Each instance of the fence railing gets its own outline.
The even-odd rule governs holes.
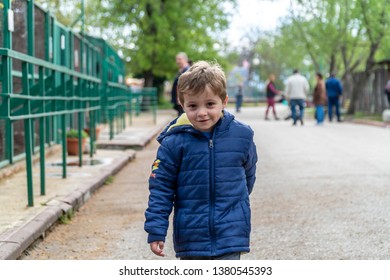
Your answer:
[[[77,117],[77,125],[79,144],[78,154],[79,160],[79,166],[82,166],[82,131],[84,127],[84,114],[88,114],[89,132],[95,132],[98,112],[103,111],[107,113],[107,119],[109,126],[110,139],[125,129],[126,125],[125,117],[129,116],[131,124],[133,114],[138,115],[144,103],[148,101],[148,106],[152,111],[154,122],[156,122],[157,100],[157,93],[155,88],[145,88],[138,92],[133,92],[127,87],[121,84],[109,82],[103,85],[101,80],[55,64],[7,49],[0,49],[0,54],[2,61],[2,73],[7,73],[8,65],[14,61],[20,61],[22,65],[21,77],[22,83],[22,92],[15,93],[4,90],[0,95],[1,99],[0,108],[0,119],[6,120],[9,124],[6,134],[10,139],[12,134],[12,122],[24,120],[24,139],[27,179],[28,206],[34,206],[32,159],[34,151],[33,147],[34,135],[33,120],[39,120],[39,129],[38,133],[40,157],[40,194],[45,196],[45,148],[48,144],[46,139],[47,131],[47,119],[59,118],[57,122],[61,138],[60,142],[62,146],[62,177],[67,178],[67,152],[66,130],[73,125],[69,122],[76,113]],[[95,133],[90,133],[91,141],[90,156],[93,157],[96,137]],[[3,75],[2,82],[5,89],[12,81],[12,76]],[[38,76],[34,78],[29,71],[30,66],[38,67]],[[6,150],[13,150],[13,141],[6,141]],[[57,78],[59,82],[55,83]],[[103,92],[102,96],[99,92]]]
[[[145,89],[138,93],[134,93],[122,83],[124,75],[122,62],[112,48],[102,39],[79,35],[58,23],[49,13],[34,5],[34,0],[4,0],[0,17],[3,29],[0,38],[0,168],[22,159],[26,160],[27,182],[27,197],[29,207],[34,205],[32,162],[33,155],[39,151],[40,167],[40,194],[44,196],[46,191],[45,174],[45,147],[60,143],[62,147],[62,177],[67,178],[67,130],[77,129],[79,167],[83,164],[82,138],[84,129],[88,127],[91,140],[90,143],[89,156],[93,157],[96,138],[96,127],[99,122],[109,124],[110,140],[125,128],[126,114],[130,117],[138,112],[142,102],[149,97],[154,121],[156,117],[157,94],[155,89]],[[15,19],[11,19],[13,7],[15,11]],[[20,24],[14,28],[12,20]],[[40,27],[42,32],[35,32]]]
[[[26,163],[28,190],[28,205],[32,207],[33,203],[32,163],[34,131],[32,125],[33,119],[39,119],[39,138],[41,189],[41,195],[45,195],[45,153],[46,138],[45,119],[48,117],[60,116],[61,138],[63,153],[63,178],[66,178],[66,137],[67,121],[66,116],[76,113],[78,114],[78,119],[82,121],[82,113],[89,112],[92,119],[95,111],[101,109],[98,91],[101,81],[98,79],[36,58],[7,49],[0,49],[0,55],[2,59],[3,70],[8,69],[7,65],[13,61],[17,61],[21,62],[22,68],[22,88],[21,92],[17,93],[6,91],[1,92],[2,101],[0,107],[0,118],[9,122],[7,137],[12,135],[12,122],[19,120],[24,120],[24,140]],[[30,66],[38,67],[38,78],[36,79],[29,73]],[[12,83],[12,75],[6,75],[2,80],[4,85]],[[13,151],[13,141],[6,141],[7,145],[6,150]],[[79,161],[81,165],[82,159],[81,141],[79,141]],[[79,135],[79,140],[81,140],[82,132],[81,133],[82,125],[80,122],[78,127]],[[59,84],[55,83],[56,78],[59,78]],[[94,122],[90,122],[92,127],[94,127]],[[91,143],[95,140],[91,138]]]

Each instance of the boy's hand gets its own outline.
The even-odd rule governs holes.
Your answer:
[[[151,243],[150,242],[150,247],[152,252],[158,256],[162,257],[166,256],[165,255],[163,251],[164,247],[164,242],[162,241],[155,241]]]

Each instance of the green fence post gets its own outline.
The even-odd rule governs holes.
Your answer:
[[[84,113],[80,112],[78,114],[78,156],[79,162],[78,166],[81,167],[82,167],[83,163],[82,164],[83,157],[82,142],[83,140],[82,135],[83,127],[82,129],[83,123],[83,114]]]
[[[109,108],[108,112],[109,116],[109,139],[112,140],[114,136],[114,128],[113,113],[113,109]],[[109,103],[110,105],[110,102]]]
[[[78,147],[79,155],[78,153],[79,161],[79,167],[83,166],[82,165],[82,139],[81,130],[83,125],[83,121],[82,119],[84,116],[81,111],[79,111],[78,116]],[[84,35],[83,24],[82,23],[82,28],[81,32],[82,36],[83,36],[81,41],[80,39],[80,60],[79,62],[80,72],[86,74],[86,68],[85,70],[86,63],[84,59],[86,50],[84,41],[85,39]],[[79,79],[80,86],[79,97],[85,97],[86,83],[86,81]],[[84,106],[84,101],[80,100],[79,103],[79,108],[80,110],[85,107]],[[82,3],[82,18],[84,15],[84,10],[83,12],[84,3]]]
[[[90,158],[92,158],[94,153],[94,144],[96,137],[95,133],[96,131],[95,124],[94,126],[95,121],[94,112],[96,111],[89,111],[89,125],[90,143]]]
[[[115,106],[114,113],[115,111],[114,115],[115,127],[116,134],[120,133],[120,106],[113,105]],[[114,103],[115,105],[115,100]]]
[[[50,16],[50,12],[47,11],[45,14],[45,39],[46,37],[45,46],[45,60],[51,62],[51,54],[52,50],[50,49],[52,46],[52,35],[51,31],[52,29],[51,25],[52,17]],[[48,145],[51,145],[51,141],[54,140],[51,134],[51,131],[53,131],[53,117],[51,116],[52,117],[47,117],[45,123],[45,129],[46,127],[45,134],[46,140]],[[52,75],[52,71],[50,69],[46,69],[45,72],[46,76]],[[50,102],[47,103],[50,104]]]
[[[128,91],[128,95],[127,99],[128,97],[129,118],[129,124],[132,125],[132,115],[133,109],[132,105],[133,101],[132,102],[133,98],[133,94],[131,89],[129,89]]]
[[[40,139],[40,193],[41,195],[45,195],[45,145],[46,141],[45,134],[46,127],[45,126],[45,117],[42,117],[39,119],[40,123],[39,129]],[[45,88],[44,71],[43,66],[39,67],[39,90],[41,94],[42,97],[45,97]],[[41,104],[40,113],[44,115],[45,113],[45,102],[44,98],[41,102]]]
[[[66,115],[64,112],[61,116],[61,127],[62,135],[61,133],[62,143],[62,166],[63,170],[62,174],[62,178],[66,178],[67,176],[67,153],[66,132]],[[61,80],[61,86],[60,84],[61,90],[61,97],[65,97],[66,89],[65,75],[66,74],[62,73],[60,74]],[[65,110],[66,106],[66,104],[64,100],[62,103],[62,109]]]
[[[62,178],[66,178],[67,176],[67,152],[66,133],[66,115],[64,114],[62,115],[61,116],[61,128],[62,132],[61,136],[62,140]]]
[[[12,66],[12,59],[6,56],[2,56],[2,70],[3,76],[2,85],[3,93],[13,93]],[[11,6],[11,0],[4,0],[3,3],[4,6],[3,11],[3,46],[8,49],[12,49],[12,32],[9,27],[8,11],[10,10]],[[11,120],[7,118],[6,123],[6,157],[9,161],[10,164],[12,164],[14,159],[13,128],[13,124]],[[10,113],[10,108],[9,106],[10,100],[8,96],[4,96],[3,103],[7,104],[6,108],[9,112],[5,112],[9,117]]]
[[[95,153],[95,149],[97,138],[97,125],[96,127],[97,119],[97,113],[94,109],[93,111],[89,111],[90,116],[91,115],[90,119],[90,123],[92,126],[92,131],[90,127],[90,131],[91,135],[90,138],[90,158],[92,158],[94,153]],[[91,95],[92,97],[96,97],[97,92],[96,87],[98,86],[94,83],[91,83]],[[95,101],[90,102],[90,106],[94,107],[95,105]]]
[[[10,110],[10,98],[8,94],[12,93],[13,89],[12,73],[11,69],[12,69],[12,59],[6,56],[2,56],[1,61],[2,59],[2,71],[3,75],[2,84],[2,92],[7,94],[3,96],[3,104],[7,104],[3,107],[6,110],[3,114],[9,117],[11,113]],[[6,122],[6,131],[5,133],[6,139],[5,143],[6,149],[5,148],[6,157],[11,165],[13,163],[14,151],[14,145],[12,140],[13,138],[13,124],[11,119],[7,118],[5,122]]]
[[[34,11],[35,9],[34,4],[34,0],[28,0],[27,3],[27,47],[28,55],[32,56],[33,58],[35,55],[35,50],[34,46],[35,42],[35,23],[34,25],[35,19]],[[34,134],[35,136],[35,120],[31,120],[32,151],[34,155],[35,153],[35,145],[36,147],[35,139]],[[30,73],[32,81],[34,84],[34,65],[30,63],[28,65],[29,75]]]
[[[82,167],[83,155],[82,147],[82,143],[83,139],[82,138],[83,120],[84,115],[80,110],[78,113],[78,154],[79,162],[78,166],[81,167]],[[80,92],[81,96],[84,96],[83,91],[83,90]],[[82,103],[81,101],[80,103]]]
[[[122,105],[122,130],[125,130],[126,128],[126,104]]]
[[[137,103],[136,112],[136,116],[139,116],[141,111],[142,97],[140,93],[138,93],[137,96]]]
[[[31,115],[30,99],[27,99],[25,105],[25,117],[24,121],[25,141],[26,162],[27,182],[28,202],[28,206],[34,206],[33,195],[33,188],[32,153],[32,141],[31,118],[30,113]],[[24,96],[28,97],[30,96],[29,75],[28,64],[25,62],[23,62],[22,67],[22,76],[23,92]]]
[[[35,39],[35,35],[34,31],[35,27],[34,2],[34,0],[28,0],[27,7],[27,22],[28,22],[27,26],[28,46],[28,53],[29,55],[34,57],[35,55],[35,50],[34,45]],[[29,65],[29,72],[32,76],[33,80],[34,78],[34,65],[30,64]]]
[[[119,105],[118,111],[119,109],[118,116],[118,125],[119,127],[118,132],[121,132],[119,133],[123,132],[123,106],[121,105]]]

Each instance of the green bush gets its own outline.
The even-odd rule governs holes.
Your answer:
[[[69,138],[78,138],[78,130],[74,129],[69,129],[66,133],[66,137]],[[85,131],[81,131],[81,134],[82,138],[87,138],[88,136],[88,135]]]

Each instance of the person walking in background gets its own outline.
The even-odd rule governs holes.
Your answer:
[[[239,85],[237,90],[236,99],[236,112],[241,112],[241,108],[243,100],[242,85]]]
[[[173,104],[173,108],[178,112],[178,116],[179,116],[184,112],[178,100],[177,92],[177,88],[178,80],[181,74],[188,70],[190,66],[189,62],[188,57],[184,52],[181,52],[176,55],[176,63],[179,69],[179,71],[174,81],[171,92],[171,101]]]
[[[324,120],[324,107],[326,104],[326,93],[325,84],[323,80],[323,77],[321,73],[317,73],[316,75],[316,79],[317,83],[314,90],[313,95],[313,103],[315,106],[315,110],[316,108],[315,114],[317,122],[318,125],[322,125]]]
[[[274,83],[275,81],[275,76],[274,74],[270,74],[269,76],[268,83],[266,89],[267,104],[267,108],[265,114],[265,120],[269,120],[268,115],[269,109],[272,108],[273,113],[275,120],[279,120],[279,118],[277,116],[275,108],[275,96],[282,93],[280,92],[282,91],[277,90]]]
[[[293,125],[296,125],[298,119],[303,126],[304,122],[303,120],[304,116],[304,112],[305,104],[306,97],[309,91],[309,84],[306,78],[300,74],[298,69],[295,69],[290,77],[288,77],[286,84],[286,88],[285,93],[290,102],[291,112],[292,117],[293,121]],[[297,116],[296,107],[299,107],[299,117]]]
[[[384,92],[387,96],[388,104],[390,109],[390,79],[389,79],[385,87]]]
[[[333,107],[335,107],[335,110],[338,122],[341,122],[340,105],[340,95],[341,97],[343,91],[342,86],[340,81],[336,78],[334,73],[331,73],[330,77],[327,80],[325,84],[326,88],[326,92],[328,100],[328,117],[330,122],[332,122],[333,116]]]

